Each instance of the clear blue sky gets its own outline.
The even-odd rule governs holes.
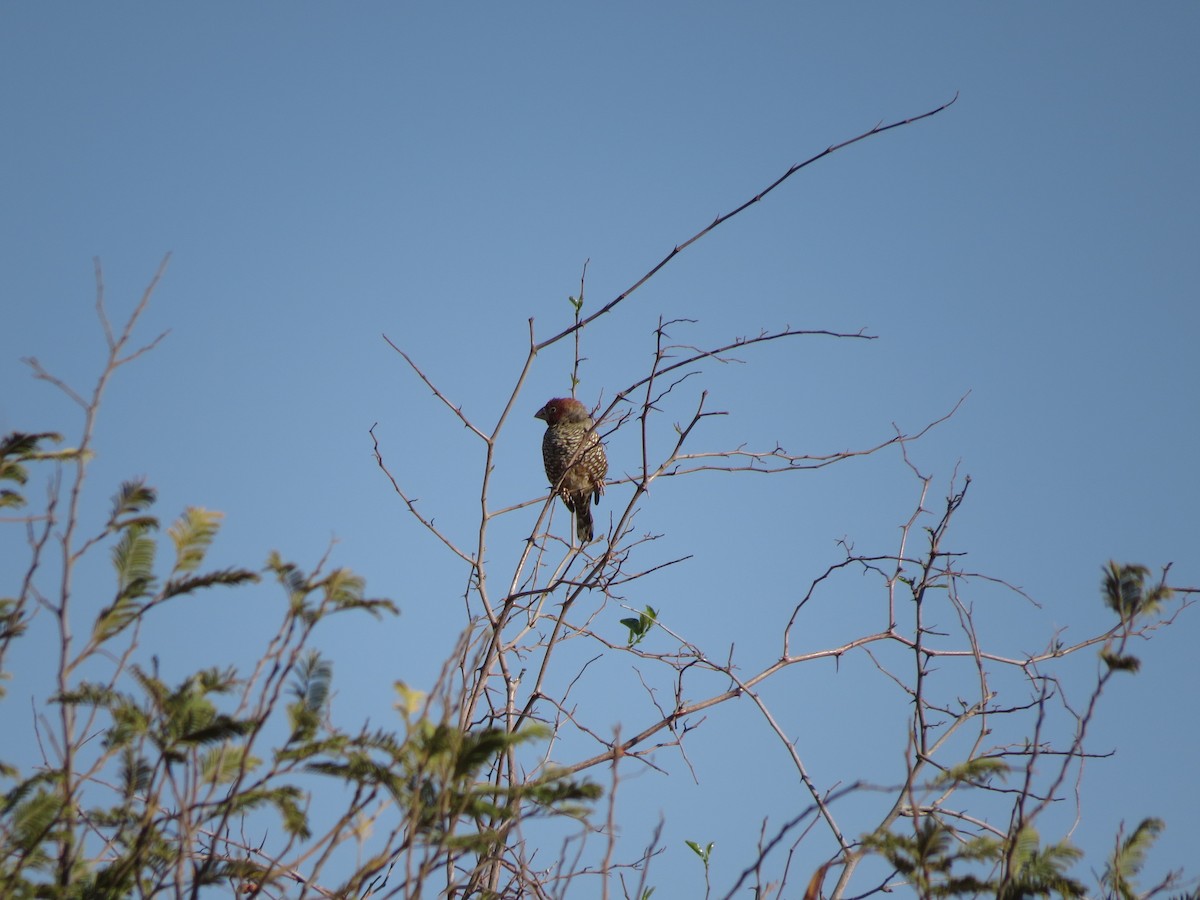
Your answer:
[[[530,316],[542,338],[563,327],[586,259],[590,305],[610,300],[676,244],[807,156],[882,121],[918,114],[961,94],[950,111],[829,157],[693,248],[590,334],[581,397],[609,396],[645,369],[658,316],[696,318],[675,337],[698,346],[786,324],[878,334],[873,343],[799,342],[746,355],[749,365],[704,376],[714,406],[734,413],[703,436],[704,447],[781,442],[802,453],[854,448],[939,417],[970,391],[962,410],[911,452],[942,494],[956,466],[974,481],[953,540],[975,569],[1022,586],[1043,608],[997,615],[996,643],[1013,654],[1043,647],[1054,627],[1097,628],[1099,567],[1110,558],[1174,567],[1175,584],[1200,584],[1197,372],[1200,266],[1200,7],[1193,3],[1001,4],[325,4],[7,4],[0,14],[0,431],[73,428],[73,410],[18,362],[29,354],[78,385],[94,376],[104,342],[92,314],[92,256],[102,257],[113,313],[128,311],[167,250],[174,256],[141,333],[172,332],[158,350],[118,376],[98,433],[97,510],[119,480],[141,473],[160,489],[164,517],[194,503],[227,513],[215,561],[257,565],[271,548],[310,566],[336,537],[335,557],[404,609],[387,627],[336,626],[321,645],[336,664],[335,716],[348,725],[388,718],[391,682],[428,680],[460,627],[462,577],[411,521],[373,464],[367,430],[375,422],[393,468],[451,532],[468,534],[482,455],[380,338],[405,346],[464,411],[489,425],[503,405],[524,353]],[[749,671],[773,657],[775,635],[806,584],[839,557],[836,539],[888,553],[916,498],[916,484],[894,452],[857,465],[778,480],[705,478],[659,487],[639,522],[664,538],[661,554],[697,557],[630,601],[653,604],[716,656],[734,639]],[[1095,750],[1119,748],[1116,758],[1089,764],[1079,845],[1098,853],[1124,819],[1167,818],[1153,870],[1192,863],[1199,818],[1193,612],[1145,648],[1143,673],[1118,685],[1098,725]],[[783,819],[803,799],[760,719],[745,707],[716,713],[692,744],[700,787],[675,755],[628,785],[631,841],[642,843],[662,809],[670,848],[652,882],[699,884],[682,838],[718,842],[721,885],[741,869],[763,814]],[[783,679],[773,696],[821,785],[892,771],[903,737],[865,729],[854,697],[887,689],[867,670],[825,668]],[[269,587],[234,606],[198,604],[155,626],[168,676],[224,654],[241,663],[276,617]],[[497,463],[497,500],[516,503],[544,489],[534,409],[569,388],[566,350],[540,357]],[[820,608],[814,634],[852,627],[864,587],[846,582]],[[635,730],[647,716],[638,684],[625,673],[606,689],[629,694],[600,725]],[[19,670],[0,718],[7,742],[28,729],[31,686]],[[634,445],[614,444],[613,469],[632,470]],[[978,604],[1018,608],[1012,596],[987,592]],[[527,524],[494,550],[502,566]]]

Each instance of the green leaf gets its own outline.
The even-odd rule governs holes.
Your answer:
[[[113,519],[117,519],[124,515],[136,514],[148,509],[156,500],[156,492],[154,488],[147,485],[144,479],[139,478],[124,482],[113,499],[114,506]]]
[[[1134,673],[1140,671],[1140,659],[1131,655],[1124,655],[1118,654],[1108,649],[1101,650],[1100,657],[1111,670],[1118,671],[1126,671]]]
[[[277,579],[284,587],[290,596],[307,593],[309,589],[304,575],[295,564],[283,561],[277,551],[272,551],[268,558],[267,567],[275,574]]]
[[[1148,818],[1140,822],[1131,835],[1122,841],[1119,834],[1117,843],[1101,878],[1101,883],[1123,900],[1135,900],[1141,896],[1134,881],[1144,865],[1146,854],[1165,828],[1163,820],[1155,818]]]
[[[1040,842],[1039,833],[1031,826],[1024,826],[1012,839],[1013,848],[1011,855],[1012,866],[1018,870],[1025,865],[1037,854]]]
[[[206,745],[246,735],[254,729],[255,722],[248,720],[240,720],[224,714],[220,714],[215,716],[209,721],[191,728],[179,736],[179,741],[186,744],[197,745]]]
[[[287,785],[271,789],[248,790],[234,796],[227,802],[232,814],[253,810],[266,805],[274,806],[280,815],[285,829],[289,834],[302,840],[308,839],[311,835],[306,814],[300,804],[305,795],[296,786]]]
[[[0,598],[0,642],[6,642],[20,636],[26,631],[30,616],[21,617],[21,610],[17,600],[10,597]],[[4,691],[0,687],[0,698],[4,697]]]
[[[180,518],[169,528],[168,532],[174,543],[176,551],[176,561],[173,573],[193,572],[198,568],[218,531],[223,514],[197,507],[188,507]]]
[[[332,675],[332,664],[321,657],[318,651],[310,650],[306,657],[299,662],[295,679],[289,690],[297,701],[288,706],[288,713],[292,731],[288,742],[312,740],[320,724],[321,716],[328,704]]]
[[[157,546],[155,541],[147,534],[152,528],[139,521],[124,528],[122,536],[112,550],[112,561],[118,577],[117,600],[141,598],[152,592],[154,583],[153,568]]]
[[[129,747],[122,753],[120,773],[121,777],[122,793],[127,800],[146,792],[150,784],[153,773],[151,765],[144,759],[139,756]]]
[[[259,582],[261,576],[249,570],[230,568],[211,572],[201,575],[169,580],[164,586],[162,592],[162,599],[180,595],[188,595],[208,587],[217,586],[237,586],[242,584]]]
[[[965,762],[946,770],[939,774],[934,783],[938,786],[965,782],[970,783],[986,783],[996,776],[1007,774],[1011,768],[1002,760],[992,757],[980,757]]]
[[[637,618],[625,618],[620,620],[620,623],[629,629],[628,646],[632,648],[641,642],[650,631],[657,620],[658,611],[651,606],[647,605]]]
[[[10,481],[22,485],[27,484],[28,474],[27,469],[22,463],[26,461],[57,458],[64,459],[77,454],[78,450],[48,453],[39,449],[39,445],[46,441],[61,442],[63,437],[56,433],[44,433],[32,434],[13,432],[0,439],[0,481]],[[9,489],[2,489],[0,493],[0,508],[16,508],[24,505],[25,499],[19,492]]]
[[[2,468],[2,464],[11,456],[21,459],[27,459],[35,455],[40,451],[38,445],[44,441],[59,443],[63,440],[62,434],[47,432],[34,434],[17,432],[11,432],[0,440],[0,479],[13,478],[7,471]]]
[[[122,631],[138,618],[144,607],[127,598],[119,597],[114,604],[102,610],[98,616],[93,626],[93,638],[97,643],[101,643],[111,638]]]
[[[715,842],[709,842],[703,849],[697,841],[685,840],[685,844],[702,860],[707,869],[710,860],[712,851],[715,845]]]
[[[1150,573],[1147,567],[1135,564],[1119,564],[1112,560],[1107,565],[1102,583],[1102,594],[1106,605],[1120,616],[1123,621],[1130,621],[1138,615],[1151,615],[1157,613],[1162,604],[1173,595],[1171,589],[1161,582],[1150,588],[1145,585]]]
[[[406,722],[410,722],[424,704],[427,696],[426,692],[410,688],[402,681],[395,681],[393,687],[400,699],[393,705],[402,714]]]
[[[28,854],[34,851],[40,844],[48,839],[61,811],[61,799],[58,794],[39,788],[35,794],[22,802],[13,810],[10,831],[6,836],[5,844],[19,852]]]
[[[324,709],[328,701],[333,672],[332,663],[322,658],[318,650],[310,649],[307,655],[297,664],[296,679],[291,687],[293,694],[310,710],[318,712]]]
[[[202,779],[209,784],[231,784],[243,770],[252,771],[262,763],[258,758],[247,755],[245,747],[238,745],[227,743],[220,747],[216,747],[206,751],[201,755],[199,768]]]
[[[1086,890],[1082,884],[1067,876],[1065,872],[1082,857],[1082,851],[1064,841],[1040,849],[1038,834],[1031,826],[1026,826],[1011,838],[1012,848],[1009,857],[1009,873],[997,894],[999,900],[1018,900],[1032,896],[1045,896],[1057,894],[1065,898],[1086,897]]]

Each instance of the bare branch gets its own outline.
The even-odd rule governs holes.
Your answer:
[[[631,285],[597,311],[550,338],[538,344],[536,349],[540,351],[590,324],[613,309],[651,279],[680,253],[729,220],[760,201],[799,171],[836,152],[873,136],[929,118],[943,111],[958,100],[957,92],[952,99],[940,106],[918,115],[886,124],[880,123],[870,129],[844,141],[830,146],[802,162],[793,165],[773,182],[733,210],[717,216],[713,221],[689,238],[676,246],[661,260]]]

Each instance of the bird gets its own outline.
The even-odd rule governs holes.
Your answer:
[[[593,523],[590,501],[597,503],[604,491],[604,481],[608,467],[605,449],[595,430],[595,424],[584,404],[574,398],[552,398],[534,416],[546,422],[542,445],[544,468],[552,488],[575,516],[577,537],[583,545],[593,540]]]

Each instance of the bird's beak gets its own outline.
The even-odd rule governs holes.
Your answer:
[[[546,420],[546,414],[545,409],[544,407],[538,410],[534,415],[534,417],[539,419]]]

